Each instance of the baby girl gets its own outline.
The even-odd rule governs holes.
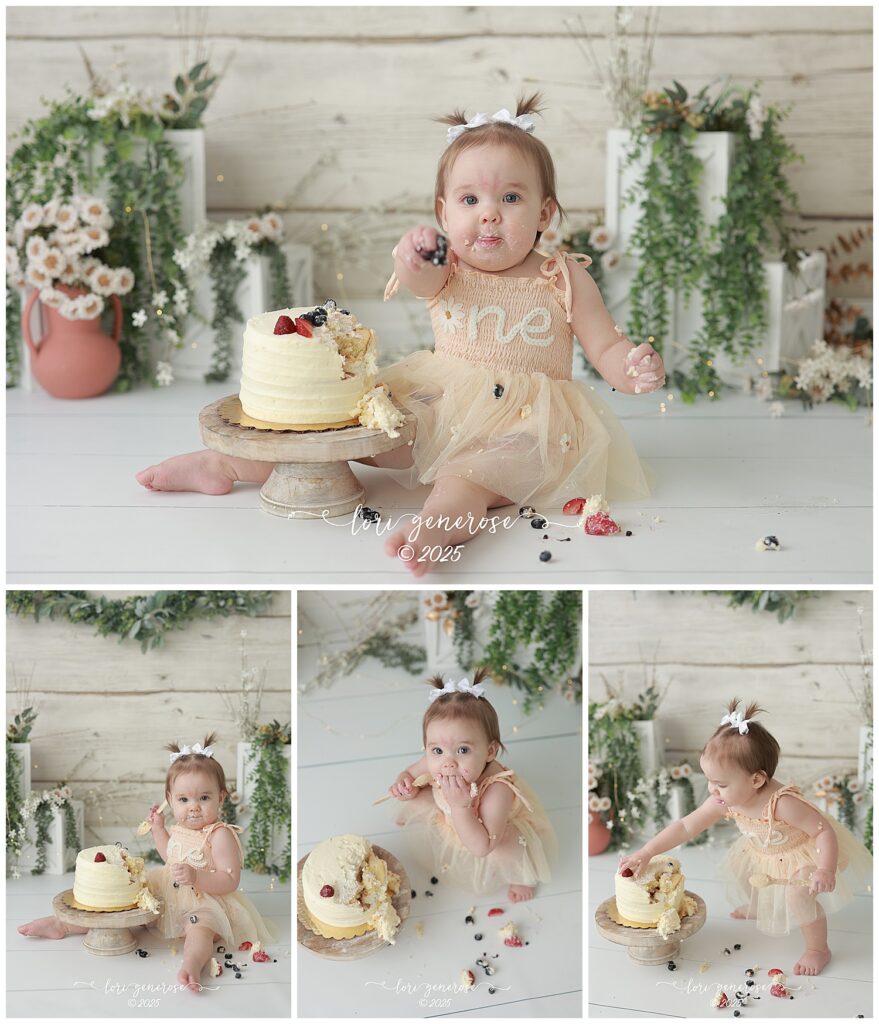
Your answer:
[[[763,710],[752,702],[743,714],[737,710],[740,701],[735,698],[702,752],[700,764],[709,786],[709,798],[692,813],[668,826],[636,852],[621,858],[620,870],[631,869],[637,876],[651,858],[667,851],[702,832],[724,816],[732,818],[742,833],[719,868],[732,902],[742,904],[730,913],[733,918],[755,918],[757,929],[769,935],[787,935],[794,926],[801,928],[806,950],[794,966],[794,974],[817,975],[831,960],[825,912],[835,912],[852,898],[852,889],[872,876],[872,857],[862,844],[837,821],[822,814],[791,785],[785,785],[773,778],[781,752],[776,739],[753,717]]]
[[[237,891],[243,857],[236,827],[217,820],[223,802],[228,795],[223,768],[214,757],[210,744],[216,739],[213,734],[192,748],[169,744],[171,762],[166,777],[165,795],[175,821],[169,833],[157,805],[152,806],[149,817],[155,846],[166,865],[148,871],[147,880],[150,891],[161,900],[161,913],[152,926],[166,939],[183,938],[183,959],[177,978],[182,987],[200,992],[202,972],[214,954],[214,943],[222,943],[228,951],[237,951],[241,942],[265,942],[277,938],[273,925],[263,919],[253,903]],[[21,934],[56,939],[87,932],[86,928],[64,924],[53,916],[18,927]]]
[[[415,577],[488,525],[487,509],[533,502],[558,508],[567,498],[600,494],[609,499],[635,500],[649,493],[644,471],[624,430],[594,389],[571,379],[574,334],[594,368],[614,390],[629,394],[647,394],[665,385],[663,361],[648,343],[633,345],[609,315],[587,267],[591,259],[572,253],[546,258],[534,246],[560,209],[552,156],[534,133],[540,95],[520,100],[515,117],[505,110],[469,119],[460,111],[440,120],[449,125],[446,149],[440,158],[435,189],[435,214],[447,239],[429,225],[408,230],[395,248],[395,272],[385,297],[392,295],[398,282],[427,301],[435,336],[435,350],[417,352],[381,374],[397,403],[417,420],[415,443],[363,462],[389,469],[404,486],[432,485],[430,495],[411,529],[399,529],[385,541],[388,555],[404,560]],[[273,466],[201,451],[177,457],[138,473],[138,480],[149,489],[227,493],[236,481],[265,482]]]
[[[556,854],[555,834],[539,801],[528,785],[496,760],[498,752],[506,749],[501,741],[497,713],[484,694],[485,670],[479,669],[473,681],[443,682],[440,676],[431,679],[430,702],[421,726],[425,756],[399,774],[389,790],[401,803],[398,825],[424,824],[427,829],[413,829],[413,841],[423,840],[417,853],[429,871],[443,874],[443,878],[478,894],[489,894],[506,885],[509,900],[516,902],[532,898],[538,883],[550,881],[550,861]]]

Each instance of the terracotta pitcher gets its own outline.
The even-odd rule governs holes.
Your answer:
[[[589,813],[588,834],[588,854],[591,856],[603,853],[609,846],[612,838],[611,831],[607,826],[604,819],[596,812]]]
[[[101,330],[100,316],[90,320],[67,320],[56,310],[43,305],[42,310],[47,328],[38,346],[33,340],[30,329],[30,313],[39,294],[35,289],[29,297],[22,314],[23,336],[30,352],[32,373],[43,388],[54,397],[68,399],[89,398],[103,393],[115,382],[121,363],[121,352],[118,344],[122,325],[122,305],[117,295],[110,296],[115,312],[113,336],[109,336]],[[58,289],[72,298],[85,293],[81,290],[59,285]]]

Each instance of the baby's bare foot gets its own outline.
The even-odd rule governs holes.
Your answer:
[[[749,905],[742,905],[730,912],[729,917],[736,919],[753,919],[754,915],[749,913]]]
[[[177,980],[184,988],[197,993],[201,993],[202,987],[200,980],[200,971],[185,961],[177,975]]]
[[[807,949],[803,955],[796,963],[794,969],[794,975],[818,975],[831,960],[831,952],[828,947],[823,950],[817,950]]]
[[[136,480],[147,489],[161,491],[192,491],[214,495],[222,495],[230,492],[237,477],[219,452],[204,450],[170,458],[137,473]]]
[[[535,893],[535,887],[515,884],[511,884],[508,889],[508,898],[513,902],[519,902],[531,899]]]
[[[54,916],[48,916],[19,926],[17,931],[24,936],[54,939],[60,939],[71,933],[83,934],[87,929],[72,926],[67,928]]]
[[[419,578],[429,571],[431,564],[425,554],[426,549],[424,544],[420,542],[413,544],[408,538],[405,532],[400,530],[390,536],[385,542],[385,551],[390,557],[401,560],[414,578]]]

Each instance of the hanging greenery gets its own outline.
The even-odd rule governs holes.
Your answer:
[[[290,879],[292,842],[289,786],[287,780],[289,761],[284,755],[285,747],[289,748],[291,740],[289,723],[283,726],[274,720],[270,725],[261,726],[248,760],[253,772],[253,786],[248,806],[252,816],[247,831],[247,846],[244,862],[244,867],[260,874],[268,873],[279,877],[282,882]],[[279,860],[268,861],[272,852],[273,836],[277,831],[287,838]]]
[[[692,98],[677,80],[671,88],[645,94],[641,122],[634,130],[626,165],[647,161],[642,177],[623,199],[627,203],[638,203],[642,212],[631,242],[638,265],[631,291],[630,336],[650,340],[660,352],[670,340],[669,296],[674,293],[687,303],[698,288],[702,298],[702,326],[693,338],[676,340],[686,346],[688,365],[672,375],[684,401],[692,402],[700,394],[716,398],[721,388],[714,361],[720,351],[740,362],[755,347],[767,326],[767,298],[763,261],[776,253],[793,273],[800,257],[795,241],[804,231],[790,227],[785,218],[797,211],[798,201],[785,176],[785,166],[802,158],[784,139],[779,128],[790,108],[764,107],[759,94],[760,82],[747,89],[725,86],[713,100],[707,86]],[[717,225],[705,226],[697,194],[704,170],[693,148],[699,132],[730,132],[736,136],[724,208]]]
[[[17,863],[21,855],[25,840],[25,830],[23,808],[24,802],[21,795],[23,764],[21,758],[7,740],[6,749],[6,832],[7,868],[17,870]]]
[[[607,819],[611,833],[610,849],[627,848],[632,837],[644,826],[645,813],[638,803],[630,809],[626,806],[628,794],[635,792],[642,775],[638,738],[631,718],[621,711],[617,712],[598,702],[589,702],[589,745],[590,757],[595,763],[598,775],[595,790],[598,799],[605,798],[611,803]]]
[[[820,596],[820,592],[800,591],[724,591],[718,592],[729,598],[728,607],[745,607],[750,606],[755,613],[766,611],[776,614],[779,622],[783,623],[794,616],[799,606],[809,599]]]
[[[178,187],[183,179],[183,166],[166,134],[169,129],[197,127],[219,80],[204,61],[176,78],[174,92],[161,99],[124,81],[113,87],[97,77],[86,59],[91,82],[90,94],[81,97],[68,87],[66,98],[49,103],[46,115],[27,122],[11,139],[18,142],[7,162],[6,231],[14,241],[22,234],[22,215],[27,208],[34,215],[54,198],[67,202],[80,193],[104,192],[114,224],[105,253],[107,265],[131,267],[135,277],[134,288],[121,298],[125,321],[120,341],[122,363],[115,387],[121,392],[153,377],[149,349],[162,353],[167,365],[172,349],[182,344],[177,311],[164,307],[172,293],[177,307],[187,306],[187,296],[172,256],[183,236]],[[20,329],[22,274],[7,275],[7,387],[18,383],[20,372]],[[154,313],[140,324],[134,315],[147,309]]]
[[[143,652],[161,646],[167,632],[184,628],[195,620],[236,615],[256,615],[271,604],[273,593],[269,591],[160,591],[146,595],[114,599],[101,596],[92,598],[84,591],[8,591],[6,596],[7,614],[31,617],[38,622],[44,617],[65,619],[70,622],[94,625],[100,636],[117,635],[120,642],[130,639],[139,640]]]

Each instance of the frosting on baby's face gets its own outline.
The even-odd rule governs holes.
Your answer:
[[[468,783],[478,781],[488,763],[495,758],[498,748],[496,742],[490,742],[477,722],[464,718],[436,718],[427,727],[425,752],[429,771],[433,777],[459,775]]]
[[[704,754],[700,760],[700,765],[708,783],[709,794],[717,803],[733,807],[746,805],[753,801],[767,780],[765,773],[749,773],[731,760],[720,761]]]
[[[486,272],[504,271],[521,265],[533,248],[536,234],[548,227],[556,204],[543,196],[538,171],[533,162],[508,145],[487,143],[462,151],[449,170],[444,194],[439,201],[440,221],[460,262],[466,266]]]
[[[204,771],[196,769],[178,774],[172,784],[169,799],[169,803],[176,823],[190,829],[200,829],[217,822],[222,801],[221,796],[215,777]]]

